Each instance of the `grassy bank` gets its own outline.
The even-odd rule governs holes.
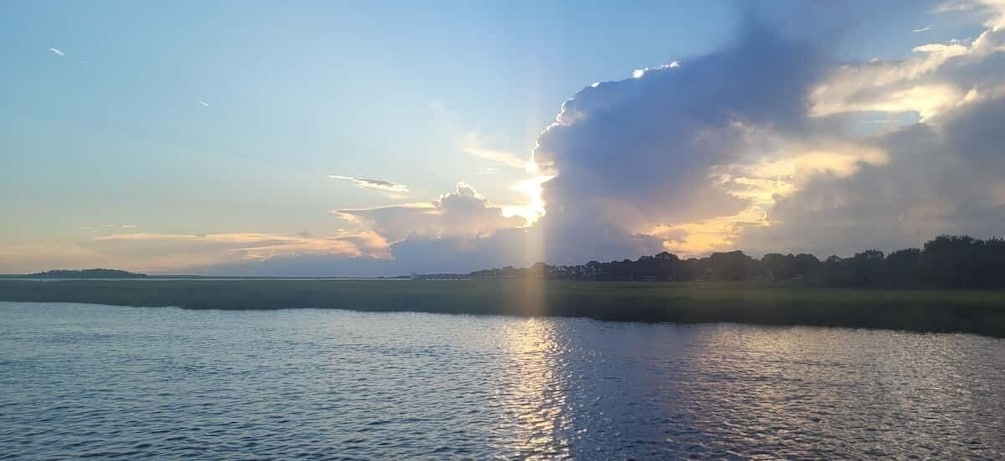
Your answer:
[[[642,283],[512,280],[476,281],[327,280],[150,280],[83,280],[44,282],[0,280],[0,301],[76,302],[136,306],[176,306],[193,309],[230,309],[333,308],[367,311],[411,311],[443,313],[568,316],[620,321],[699,323],[728,322],[775,325],[802,325],[892,329],[916,331],[953,331],[1005,337],[1005,291],[974,291],[829,289],[735,283]]]

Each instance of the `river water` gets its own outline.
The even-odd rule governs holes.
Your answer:
[[[684,458],[880,458],[1005,459],[1005,341],[969,335],[809,328],[775,328],[726,324],[689,326],[607,323],[581,319],[539,319],[400,313],[362,313],[336,310],[204,311],[69,304],[0,303],[0,459],[119,458],[306,458],[310,459],[475,458],[679,459]]]

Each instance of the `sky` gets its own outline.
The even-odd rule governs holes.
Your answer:
[[[753,256],[773,251],[847,255],[863,250],[914,247],[941,233],[1001,236],[1005,223],[1005,0],[777,1],[572,2],[487,0],[418,2],[94,1],[0,2],[0,254],[0,273],[23,273],[59,268],[107,267],[162,274],[316,276],[358,276],[464,271],[541,261],[560,264],[630,258],[667,250],[687,257],[740,248]]]

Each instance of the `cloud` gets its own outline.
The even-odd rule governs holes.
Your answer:
[[[120,233],[96,236],[78,242],[64,241],[48,244],[0,245],[0,273],[24,273],[60,268],[75,269],[99,267],[109,267],[153,273],[211,273],[216,267],[253,267],[274,259],[295,260],[303,258],[315,258],[330,261],[378,261],[390,259],[388,242],[374,232],[358,231],[326,236],[313,236],[247,232],[194,234],[139,232]]]
[[[430,105],[433,115],[457,140],[458,148],[466,154],[493,162],[499,166],[530,173],[536,173],[536,164],[525,154],[516,153],[492,147],[484,140],[481,132],[466,127],[459,121],[460,117],[446,108],[445,103],[435,102]],[[493,173],[496,168],[492,168]]]
[[[940,232],[966,231],[984,235],[1005,223],[999,216],[1005,189],[1001,146],[1005,143],[991,126],[1002,126],[1005,116],[988,102],[1005,97],[1005,59],[1001,25],[1005,2],[980,2],[985,29],[975,40],[917,45],[908,59],[842,64],[822,45],[827,40],[786,38],[759,20],[747,24],[732,47],[665,66],[634,72],[628,80],[591,84],[565,103],[555,122],[540,137],[533,156],[542,172],[557,176],[542,185],[547,214],[541,221],[550,262],[630,257],[664,248],[688,255],[728,249],[826,251],[884,243],[915,244]],[[863,134],[849,114],[887,114],[893,123],[884,130]],[[892,114],[914,113],[923,124],[909,132],[910,122]],[[929,142],[907,146],[916,137]]]
[[[924,120],[933,121],[952,108],[984,100],[988,89],[975,96],[958,90],[951,72],[918,86],[903,84],[942,72],[973,49],[992,50],[991,41],[921,45],[907,61],[840,64],[832,54],[830,36],[792,38],[754,17],[747,18],[734,42],[721,50],[634,72],[624,80],[591,84],[564,103],[555,121],[540,134],[533,152],[536,177],[523,182],[539,218],[533,225],[503,219],[523,214],[510,208],[494,206],[464,186],[434,202],[334,212],[357,227],[373,231],[390,242],[388,268],[427,270],[453,269],[542,260],[555,263],[618,259],[670,249],[687,255],[747,246],[775,250],[805,243],[808,251],[826,249],[831,241],[809,245],[815,234],[813,210],[848,205],[851,199],[826,192],[836,184],[851,184],[903,163],[902,149],[879,135],[862,136],[837,117],[864,108],[892,112],[907,107],[924,113]],[[929,231],[949,205],[933,200],[918,203],[904,218]],[[497,156],[505,162],[517,167],[514,157]],[[937,164],[918,162],[917,169]],[[454,199],[470,208],[455,206]]]
[[[649,68],[637,69],[632,72],[632,78],[640,78],[644,76],[646,72],[654,70],[658,70],[671,69],[680,67],[680,61],[673,61],[668,64],[662,65],[655,68]],[[599,86],[599,82],[591,85],[593,87]]]
[[[861,162],[883,162],[883,154],[827,132],[826,124],[808,119],[804,97],[826,72],[828,59],[818,46],[777,36],[770,28],[751,19],[733,45],[721,51],[638,71],[623,81],[598,83],[583,89],[563,105],[557,120],[540,135],[532,156],[534,175],[513,185],[531,199],[521,206],[495,206],[464,183],[437,201],[375,208],[332,210],[338,216],[388,239],[396,267],[407,268],[423,260],[438,268],[467,267],[469,262],[546,261],[557,263],[629,257],[661,251],[670,243],[696,247],[701,239],[709,249],[728,242],[742,225],[761,224],[775,193],[796,188],[816,174],[851,174]],[[526,161],[515,155],[486,148],[476,135],[468,134],[463,145],[465,152],[514,168],[523,168]]]
[[[506,205],[502,207],[502,212],[503,216],[520,216],[525,220],[527,226],[533,225],[546,215],[546,205],[542,196],[543,192],[543,184],[553,179],[554,176],[546,175],[532,177],[518,181],[511,186],[511,190],[520,193],[529,199],[526,203],[518,205]]]
[[[129,224],[106,224],[102,226],[79,226],[79,229],[90,232],[115,232],[119,230],[127,230],[131,231],[140,229],[140,226]]]
[[[401,197],[407,196],[409,192],[408,187],[403,184],[396,183],[388,181],[349,176],[330,174],[329,178],[349,181],[355,184],[357,188],[372,189],[387,193],[394,196]]]
[[[282,257],[296,257],[310,255],[319,255],[346,259],[357,258],[387,258],[387,242],[381,237],[371,232],[361,232],[321,237],[294,235],[243,232],[239,233],[183,234],[159,233],[127,233],[102,236],[81,245],[109,259],[132,258],[142,261],[145,269],[161,272],[175,270],[188,270],[193,268],[240,262],[259,262]]]
[[[65,54],[62,50],[53,47],[48,49],[52,54],[62,57],[66,55]]]
[[[307,248],[314,248],[316,239],[302,233],[276,241],[270,241],[269,245],[243,245],[248,238],[242,234],[228,235],[227,240],[237,241],[236,250],[245,254],[242,261],[228,260],[196,267],[191,272],[207,274],[268,275],[280,274],[304,276],[339,275],[367,276],[408,274],[412,272],[465,272],[498,265],[525,265],[535,261],[533,254],[522,251],[536,230],[526,228],[527,221],[519,216],[505,214],[502,207],[494,205],[469,185],[463,182],[457,184],[454,190],[430,202],[358,209],[332,210],[333,215],[348,222],[346,228],[356,229],[357,238],[339,237],[337,241],[351,243],[358,252],[289,251],[287,242],[291,239],[294,248],[304,247],[304,240],[311,242]],[[268,258],[256,258],[258,251],[263,251]],[[186,236],[177,236],[187,241],[192,240]],[[225,236],[216,236],[214,240],[219,240]]]
[[[431,202],[358,209],[345,209],[331,210],[336,216],[373,231],[384,237],[391,242],[399,242],[411,237],[434,238],[454,237],[470,239],[486,238],[499,229],[522,227],[527,221],[518,216],[506,216],[501,208],[492,204],[472,187],[463,182],[457,184],[455,190]]]
[[[886,161],[860,165],[851,175],[820,175],[789,196],[780,198],[767,215],[768,226],[746,230],[740,242],[746,247],[764,250],[776,248],[844,255],[869,247],[887,250],[917,245],[940,233],[962,233],[985,237],[1000,235],[1005,226],[1005,133],[999,128],[1005,125],[1005,56],[999,24],[1005,11],[1004,2],[966,2],[968,9],[982,12],[985,28],[978,38],[966,43],[930,44],[914,48],[924,55],[901,61],[880,61],[844,68],[829,76],[824,85],[843,86],[844,95],[858,94],[857,104],[837,104],[840,111],[915,111],[923,114],[918,123],[904,124],[864,140],[885,154]],[[901,105],[887,106],[876,102],[893,100],[891,95],[906,91],[919,97],[905,99]],[[840,80],[856,67],[863,75]],[[940,97],[945,101],[936,105],[925,102]],[[932,57],[931,53],[947,53],[953,55]]]
[[[811,115],[820,117],[850,112],[916,112],[923,121],[961,102],[967,91],[940,75],[938,71],[946,62],[967,57],[975,52],[971,45],[957,43],[920,45],[914,48],[914,57],[896,61],[882,61],[876,60],[860,64],[845,65],[831,72],[828,77],[810,93]]]
[[[407,275],[413,273],[465,273],[489,267],[510,266],[526,266],[536,261],[531,255],[521,250],[530,230],[526,229],[501,230],[488,239],[471,239],[452,237],[437,238],[413,237],[390,245],[389,251],[394,254],[393,258],[362,257],[349,259],[330,255],[310,254],[294,256],[281,256],[262,261],[248,261],[232,262],[196,268],[188,272],[211,275],[229,275],[264,276],[280,274],[288,276],[384,276]]]
[[[935,10],[935,12],[940,13],[950,12],[967,11],[974,10],[977,6],[977,2],[973,0],[952,0],[941,3]]]
[[[920,28],[912,29],[913,34],[914,33],[919,33],[928,31],[932,29],[932,25],[927,25],[925,26]]]
[[[476,133],[468,133],[464,138],[461,147],[464,152],[470,155],[491,161],[503,166],[532,172],[536,165],[527,158],[523,158],[516,154],[494,149],[488,147],[481,141]]]
[[[981,0],[957,3],[954,8],[945,11],[957,11],[961,5],[980,12],[984,29],[976,38],[968,40],[953,40],[943,43],[928,43],[915,46],[910,57],[897,60],[872,60],[868,62],[848,64],[834,69],[810,94],[811,114],[818,117],[857,112],[914,112],[924,121],[988,94],[1003,91],[1002,82],[995,77],[1005,70],[1005,58],[1001,57],[1005,49],[1005,2],[998,0]]]
[[[824,129],[806,118],[805,95],[826,72],[829,57],[823,47],[777,35],[770,26],[749,17],[735,42],[723,50],[635,73],[628,79],[588,86],[564,103],[556,121],[540,135],[533,156],[542,172],[556,177],[542,185],[548,212],[540,222],[546,229],[548,260],[559,262],[620,258],[661,251],[665,246],[664,234],[680,235],[695,231],[699,225],[725,220],[718,226],[730,228],[749,219],[757,198],[744,193],[751,181],[775,178],[738,178],[724,176],[728,168],[753,170],[757,164],[771,162],[799,165],[813,163],[812,158],[791,162],[782,155],[803,155],[800,149],[816,148],[827,137]],[[818,153],[817,164],[830,158]],[[817,170],[828,171],[828,166],[816,165]],[[771,195],[771,189],[757,193]]]
[[[493,162],[495,166],[478,168],[474,172],[478,175],[497,175],[507,181],[512,181],[510,189],[522,196],[521,203],[511,203],[503,206],[502,210],[505,217],[519,216],[526,221],[525,225],[532,225],[543,216],[545,212],[543,200],[541,196],[542,191],[541,184],[552,177],[539,172],[537,163],[530,158],[530,154],[521,154],[492,147],[484,139],[479,131],[462,128],[457,115],[447,110],[443,103],[435,102],[430,106],[434,115],[458,140],[458,148],[468,155]]]
[[[920,124],[904,128],[878,139],[877,143],[887,151],[890,160],[887,164],[865,166],[855,174],[844,177],[820,177],[792,196],[780,199],[769,215],[770,226],[747,230],[742,241],[746,247],[764,251],[782,245],[791,250],[844,255],[867,248],[889,250],[919,245],[933,236],[946,233],[964,233],[982,236],[1000,235],[1005,222],[1005,163],[1001,147],[1005,137],[997,127],[1005,123],[1005,99],[996,99],[959,111],[936,125]]]

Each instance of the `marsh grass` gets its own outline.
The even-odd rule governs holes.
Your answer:
[[[1005,291],[935,290],[898,290],[815,288],[773,283],[604,282],[537,280],[462,280],[434,281],[384,280],[224,280],[218,279],[146,280],[75,280],[47,282],[0,280],[0,301],[75,302],[135,306],[175,306],[191,309],[249,309],[328,308],[367,311],[408,311],[457,314],[567,316],[619,321],[699,323],[728,322],[773,325],[800,325],[974,333],[1005,338]]]

